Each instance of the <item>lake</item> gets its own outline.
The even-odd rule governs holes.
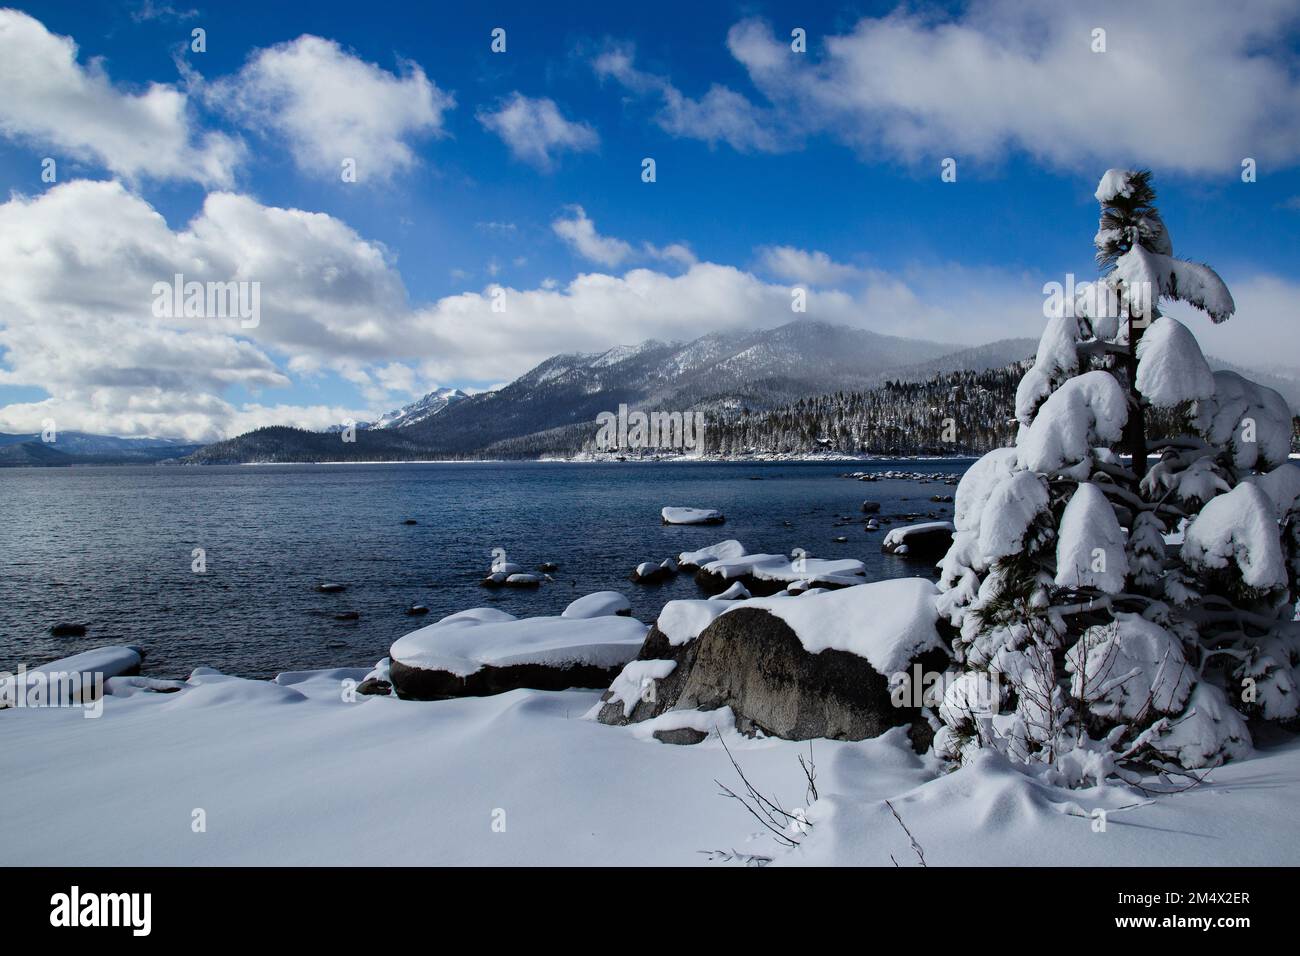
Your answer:
[[[897,469],[960,475],[970,463],[959,461],[754,463],[482,463],[196,467],[155,466],[0,469],[0,671],[43,662],[103,644],[135,643],[147,650],[146,674],[182,678],[200,664],[247,677],[268,677],[283,670],[374,664],[399,635],[454,611],[489,604],[519,616],[559,613],[572,599],[595,590],[616,589],[630,597],[636,617],[651,622],[667,599],[704,596],[688,574],[651,588],[627,580],[634,565],[736,537],[751,551],[790,553],[797,546],[814,556],[864,560],[870,580],[933,573],[927,566],[879,552],[883,532],[865,533],[859,509],[864,498],[880,501],[884,516],[910,512],[951,517],[951,506],[930,503],[931,494],[952,494],[949,485],[890,479],[867,483],[839,477],[846,472]],[[530,571],[546,560],[560,567],[538,590],[488,590],[479,585],[497,548]],[[658,513],[665,504],[719,508],[728,516],[723,526],[662,526]],[[48,629],[58,621],[88,624],[85,637],[53,637]],[[346,584],[342,593],[320,594],[314,586],[326,581]],[[204,549],[206,572],[192,571],[195,548]],[[414,618],[404,612],[414,603],[429,606],[430,615]],[[360,612],[357,621],[335,620],[344,611]]]

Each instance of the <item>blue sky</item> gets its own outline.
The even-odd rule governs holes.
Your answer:
[[[7,38],[26,59],[0,76],[0,105],[0,184],[10,201],[5,269],[32,277],[0,292],[0,430],[21,430],[53,414],[73,428],[211,438],[274,421],[310,425],[382,411],[439,384],[482,388],[512,378],[549,353],[791,321],[784,290],[797,283],[816,290],[809,317],[963,344],[1036,333],[1044,281],[1091,277],[1096,181],[1107,166],[1152,166],[1177,253],[1214,265],[1232,286],[1240,308],[1230,332],[1193,324],[1207,351],[1263,366],[1300,366],[1293,295],[1300,287],[1300,25],[1293,4],[1260,2],[1248,26],[1213,4],[1156,4],[1139,15],[1121,4],[1010,5],[780,4],[478,4],[154,3],[23,3]],[[168,255],[191,271],[218,260],[262,284],[267,307],[260,327],[178,325],[161,334],[132,288],[103,288],[147,260],[136,281],[170,277]],[[257,248],[258,222],[271,209],[328,216],[328,238],[300,217],[272,252]],[[133,111],[155,83],[178,110],[132,147]],[[335,154],[361,122],[359,182],[341,182]],[[279,307],[322,275],[344,277],[306,306]],[[493,288],[507,291],[507,317],[486,309]],[[223,216],[211,211],[213,193],[239,198]],[[1257,159],[1257,181],[1242,183],[1241,158]],[[807,53],[788,49],[794,27],[807,31]],[[42,182],[42,158],[58,161],[57,182]],[[506,29],[506,53],[489,50],[493,28]],[[655,159],[657,182],[641,182],[642,158]],[[206,52],[188,49],[193,28],[206,30]],[[957,182],[940,180],[945,157],[957,160]],[[1094,28],[1106,29],[1106,51],[1090,50]],[[118,181],[119,193],[70,188]]]

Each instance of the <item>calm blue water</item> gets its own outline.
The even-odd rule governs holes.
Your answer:
[[[959,475],[968,462],[842,463],[574,464],[555,463],[218,467],[94,467],[63,469],[0,469],[0,671],[42,662],[105,643],[135,643],[147,649],[147,674],[182,677],[199,665],[259,678],[287,669],[371,665],[406,631],[468,606],[493,605],[517,615],[557,613],[577,595],[612,588],[630,596],[636,617],[650,622],[666,600],[701,595],[688,574],[660,587],[638,587],[626,580],[634,565],[737,537],[752,551],[789,552],[797,546],[818,557],[856,557],[866,562],[871,579],[930,573],[928,568],[879,553],[881,533],[864,534],[859,507],[864,498],[879,500],[885,515],[909,512],[951,514],[951,506],[930,503],[929,495],[954,491],[947,485],[897,481],[863,483],[839,477],[844,472],[896,468]],[[478,585],[498,547],[527,569],[551,560],[561,568],[538,591],[488,590]],[[721,527],[664,527],[658,517],[664,504],[721,508],[729,520]],[[89,624],[85,638],[54,638],[47,629],[60,620]],[[191,572],[193,548],[206,549],[207,573]],[[313,588],[326,580],[348,585],[342,594],[319,594]],[[429,606],[429,616],[411,619],[403,612],[414,602]],[[359,621],[336,622],[335,612],[358,610]],[[840,515],[853,515],[853,524],[835,527]]]

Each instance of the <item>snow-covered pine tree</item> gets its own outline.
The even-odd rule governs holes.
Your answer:
[[[1145,768],[1181,770],[1211,766],[1250,750],[1248,719],[1293,720],[1300,708],[1300,628],[1295,611],[1300,562],[1300,467],[1287,463],[1292,417],[1283,397],[1232,372],[1211,372],[1190,329],[1159,310],[1160,303],[1179,299],[1222,323],[1236,310],[1229,290],[1211,268],[1174,258],[1172,241],[1156,206],[1149,172],[1111,169],[1095,191],[1102,213],[1094,243],[1102,275],[1048,322],[1034,362],[1017,389],[1017,445],[990,452],[973,465],[957,486],[954,542],[941,564],[940,611],[954,625],[956,670],[944,696],[935,748],[941,756],[959,763],[981,748],[993,748],[1059,782],[1075,786],[1116,776],[1131,780]]]

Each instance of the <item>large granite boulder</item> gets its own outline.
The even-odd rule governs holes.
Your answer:
[[[936,627],[933,583],[919,579],[900,579],[816,594],[734,602],[700,601],[670,602],[633,662],[623,669],[603,698],[597,719],[608,724],[638,723],[672,711],[732,709],[738,730],[797,740],[821,737],[853,741],[876,736],[894,726],[913,724],[929,742],[919,708],[899,705],[890,694],[891,680],[919,661],[925,670],[942,670],[948,660]],[[694,616],[694,628],[684,623],[687,610]]]

